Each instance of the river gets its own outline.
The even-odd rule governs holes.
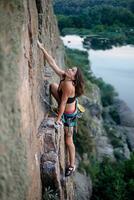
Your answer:
[[[112,49],[104,50],[94,50],[92,49],[88,50],[89,60],[90,58],[91,67],[92,71],[96,77],[102,77],[105,82],[109,83],[114,86],[115,90],[118,92],[119,96],[120,99],[124,100],[132,111],[134,112],[134,46],[126,45],[127,46],[117,47],[113,47]],[[70,48],[82,50],[85,50],[82,44],[83,38],[80,37],[76,35],[67,35],[64,37],[60,37],[63,41],[64,45]]]

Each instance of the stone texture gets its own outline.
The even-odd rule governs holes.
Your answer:
[[[55,59],[60,67],[64,67],[64,49],[59,36],[56,19],[53,13],[52,4],[52,0],[0,0],[0,25],[1,29],[0,36],[0,200],[38,200],[42,198],[42,188],[44,193],[46,187],[51,186],[54,191],[58,191],[59,200],[89,199],[91,195],[91,180],[84,175],[77,173],[74,179],[69,177],[65,179],[64,175],[65,171],[65,154],[64,133],[62,128],[57,130],[54,128],[54,118],[48,118],[48,112],[50,108],[47,102],[50,102],[49,93],[49,84],[57,80],[57,78],[46,62],[41,51],[37,48],[37,41],[38,37],[44,43],[45,47]],[[95,85],[91,85],[91,90],[88,97],[82,97],[83,104],[86,108],[85,116],[89,139],[92,143],[91,156],[94,155],[100,162],[106,156],[113,158],[113,148],[108,139],[105,131],[103,127],[103,121],[101,117],[102,112],[102,108],[99,89]],[[126,139],[132,151],[133,149],[133,114],[125,110],[124,116],[124,104],[121,108],[117,105],[120,109],[121,123],[126,131]],[[124,154],[126,158],[130,155],[127,147],[125,144],[122,149],[116,148],[120,155]],[[76,186],[77,198],[74,194],[74,184]],[[40,168],[42,173],[40,174]]]
[[[112,159],[110,160],[114,160],[114,152],[113,147],[110,143],[110,141],[107,135],[103,126],[103,121],[101,116],[102,112],[102,105],[100,99],[100,92],[96,85],[92,85],[92,92],[90,92],[90,96],[87,97],[85,96],[82,97],[80,102],[86,109],[86,111],[83,116],[86,122],[87,126],[89,143],[91,147],[91,150],[90,155],[91,155],[97,158],[97,160],[102,161],[104,157],[108,157]]]
[[[109,140],[107,136],[99,136],[101,137],[96,137],[96,142],[97,148],[96,146],[97,150],[97,160],[101,162],[103,159],[103,158],[108,157],[112,160],[116,160],[114,158],[113,146],[111,145]]]
[[[130,157],[130,151],[129,146],[127,140],[128,140],[127,137],[127,132],[128,132],[126,128],[122,126],[112,126],[111,124],[110,129],[111,131],[109,132],[110,136],[108,137],[111,137],[113,139],[114,143],[113,142],[114,150],[114,154],[115,154],[117,158],[124,159],[129,159]]]
[[[92,192],[92,183],[90,177],[88,177],[78,172],[75,174],[74,181],[75,179],[75,199],[80,200],[85,200],[90,199]]]
[[[64,175],[65,171],[64,136],[63,130],[59,130],[56,132],[53,126],[54,120],[53,118],[48,120],[48,113],[49,107],[45,100],[50,101],[49,96],[49,86],[50,82],[57,81],[57,78],[44,59],[42,52],[37,48],[37,39],[39,38],[45,45],[45,47],[61,67],[64,67],[64,51],[62,43],[59,36],[56,19],[53,13],[52,2],[47,0],[16,0],[8,1],[0,0],[0,25],[2,28],[0,34],[0,119],[0,176],[0,200],[21,200],[25,199],[30,200],[38,200],[42,198],[42,188],[45,192],[45,187],[50,185],[52,189],[58,191],[59,197],[62,200],[74,200],[74,184],[72,178],[65,179]],[[42,173],[40,174],[40,168]]]
[[[126,132],[126,136],[129,149],[132,151],[134,151],[134,128],[129,127],[131,128],[127,127],[123,127]]]
[[[122,126],[130,127],[134,127],[134,114],[127,105],[124,101],[117,99],[115,101],[115,105],[120,117],[121,125]]]
[[[40,124],[44,117],[47,113],[47,109],[41,100],[40,93],[44,93],[44,80],[52,81],[56,80],[56,77],[52,71],[48,70],[50,72],[48,77],[47,70],[48,66],[45,65],[45,61],[41,52],[37,47],[37,40],[39,35],[45,45],[45,46],[57,61],[60,66],[64,65],[63,61],[64,55],[63,47],[59,37],[56,20],[53,14],[51,1],[45,0],[12,0],[10,1],[0,0],[0,25],[1,29],[0,36],[0,200],[18,200],[29,199],[27,200],[41,199],[40,159],[42,148],[39,138],[37,135]],[[39,19],[39,15],[42,17]],[[40,10],[38,5],[40,5]]]
[[[74,195],[73,182],[69,176],[69,178],[65,178],[65,169],[66,161],[65,154],[64,135],[64,131],[62,126],[57,127],[56,129],[54,124],[55,119],[53,118],[47,118],[49,119],[43,121],[43,125],[41,129],[41,126],[40,129],[38,133],[42,144],[41,165],[41,171],[43,187],[43,195],[45,192],[45,188],[51,187],[53,191],[53,193],[58,193],[59,197],[60,200],[72,200],[74,199]]]

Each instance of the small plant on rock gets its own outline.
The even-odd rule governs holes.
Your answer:
[[[59,199],[58,195],[57,191],[56,193],[53,189],[51,189],[50,185],[49,187],[46,187],[44,191],[43,200],[58,200]]]

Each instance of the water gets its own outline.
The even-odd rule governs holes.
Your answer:
[[[102,77],[105,82],[109,83],[114,86],[115,90],[118,92],[119,96],[120,99],[124,100],[131,109],[133,112],[134,110],[134,46],[126,45],[128,46],[116,47],[111,48],[113,49],[103,50],[92,50],[92,49],[88,51],[89,57],[91,64],[91,68],[96,77]],[[85,50],[82,44],[83,38],[80,37],[76,35],[68,35],[64,37],[61,38],[66,46],[70,48],[82,50]]]
[[[83,40],[84,39],[79,36],[75,35],[67,35],[63,37],[60,38],[63,40],[64,45],[70,48],[74,49],[85,50],[83,47],[82,42]]]

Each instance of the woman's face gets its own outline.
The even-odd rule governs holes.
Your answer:
[[[66,70],[66,76],[72,79],[73,81],[75,78],[75,76],[77,71],[77,67],[72,67],[74,68],[70,68]]]

